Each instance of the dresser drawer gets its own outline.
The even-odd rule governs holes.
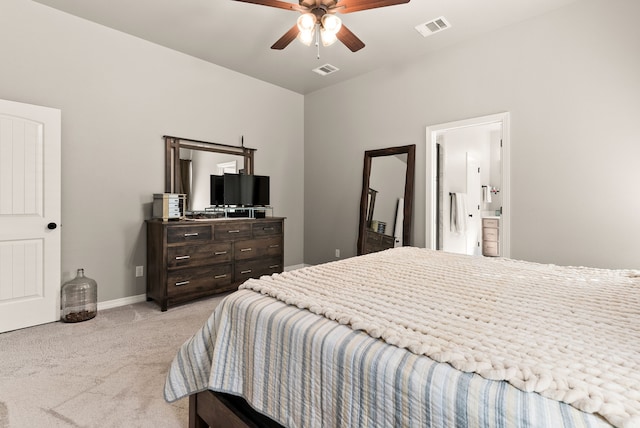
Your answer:
[[[393,236],[383,235],[381,239],[381,244],[384,246],[393,247],[395,243],[394,237]]]
[[[239,241],[235,243],[234,252],[234,256],[236,260],[244,260],[259,257],[273,257],[282,255],[282,237],[274,237],[275,238],[252,239],[254,240]]]
[[[257,222],[252,225],[253,233],[253,237],[257,237],[278,235],[282,235],[282,222],[278,221],[260,221],[262,222]]]
[[[492,228],[485,228],[487,227],[483,228],[483,240],[488,241],[498,241],[498,229]]]
[[[482,219],[483,227],[490,228],[498,228],[499,226],[499,221],[498,219],[490,218],[484,218]]]
[[[214,236],[215,240],[221,241],[235,240],[242,239],[251,238],[252,228],[251,223],[245,222],[238,222],[233,221],[217,224],[214,227]]]
[[[377,252],[394,247],[395,243],[394,237],[376,232],[375,231],[367,230],[366,232],[366,236],[365,253]]]
[[[184,226],[171,226],[167,227],[167,243],[171,244],[175,243],[194,242],[211,240],[212,236],[211,231],[211,226],[200,225],[198,226]]]
[[[235,281],[242,282],[250,278],[258,278],[264,275],[270,275],[274,273],[279,273],[283,271],[283,268],[280,257],[275,257],[271,258],[264,258],[256,260],[252,260],[237,262],[235,266]]]
[[[224,288],[232,283],[232,272],[230,263],[225,265],[218,265],[205,267],[181,269],[169,272],[167,276],[167,296],[172,297],[204,291],[213,290],[217,288]]]
[[[223,243],[208,244],[194,245],[187,245],[168,247],[167,252],[168,259],[167,264],[167,268],[186,267],[201,266],[201,265],[230,262],[232,259],[232,245],[230,241]]]
[[[484,241],[483,244],[483,255],[486,256],[497,256],[499,255],[498,248],[498,242],[492,241]]]

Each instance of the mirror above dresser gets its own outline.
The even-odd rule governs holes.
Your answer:
[[[254,154],[256,150],[242,146],[234,146],[170,136],[164,136],[165,142],[165,193],[180,193],[186,195],[186,211],[191,212],[204,211],[210,204],[210,175],[221,175],[225,173],[252,175],[254,170]]]

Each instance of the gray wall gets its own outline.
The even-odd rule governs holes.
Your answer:
[[[341,248],[343,256],[355,255],[364,150],[416,143],[417,159],[413,244],[425,246],[425,219],[426,173],[425,130],[426,126],[508,111],[511,115],[511,255],[515,258],[541,262],[614,268],[640,268],[640,167],[640,28],[637,24],[640,2],[633,0],[584,0],[553,12],[443,50],[415,62],[383,70],[305,96],[305,262],[314,264],[334,259],[334,248]]]
[[[272,202],[277,216],[285,216],[285,266],[303,263],[303,96],[283,89],[26,0],[1,0],[0,5],[0,98],[62,109],[62,281],[69,279],[78,267],[84,267],[87,275],[98,281],[99,301],[106,301],[145,293],[144,278],[135,278],[135,265],[145,265],[145,219],[150,217],[152,194],[164,191],[164,134],[238,145],[243,134],[246,146],[256,148],[255,173],[272,176]]]

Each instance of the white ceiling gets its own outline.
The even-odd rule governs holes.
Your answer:
[[[293,26],[299,12],[228,0],[36,0],[40,3],[179,51],[302,94],[308,93],[383,67],[405,62],[496,29],[522,21],[580,0],[413,0],[405,4],[340,15],[344,24],[365,43],[366,47],[354,54],[340,43],[320,49],[320,60],[316,58],[317,51],[314,46],[308,47],[295,40],[285,49],[280,51],[270,49],[271,45]],[[413,27],[443,15],[451,25],[449,29],[425,38]],[[314,73],[312,69],[328,63],[338,68],[338,72],[325,76]]]

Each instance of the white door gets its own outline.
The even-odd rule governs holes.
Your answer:
[[[58,320],[60,315],[60,281],[61,277],[60,248],[61,237],[60,226],[61,210],[60,206],[61,182],[61,110],[8,101],[0,100],[0,332],[8,331]]]

